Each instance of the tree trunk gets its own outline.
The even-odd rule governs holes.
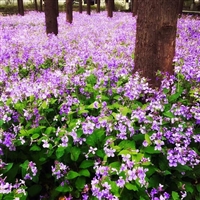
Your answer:
[[[79,0],[79,13],[82,13],[82,0]]]
[[[112,18],[113,16],[113,0],[108,0],[108,12],[107,10],[108,14],[108,17]]]
[[[19,15],[24,16],[24,11],[23,0],[17,0],[18,6],[18,14],[21,14]]]
[[[57,20],[56,5],[56,1],[54,0],[46,0],[44,1],[45,5],[44,3],[45,16],[46,28],[46,32],[47,34],[52,33],[56,35],[58,34],[58,25]]]
[[[37,0],[34,0],[35,8],[36,11],[38,11],[38,9]]]
[[[107,12],[108,10],[108,1],[110,0],[105,0],[105,8]]]
[[[179,4],[178,11],[181,16],[183,8],[184,0],[179,0]]]
[[[66,21],[70,23],[72,23],[73,19],[73,1],[71,0],[66,0]]]
[[[115,11],[115,0],[112,0],[112,10]]]
[[[154,87],[159,87],[160,83],[157,79],[156,74],[158,70],[165,73],[173,74],[173,64],[172,64],[175,51],[176,32],[177,26],[178,10],[179,0],[143,0],[138,4],[136,36],[135,59],[135,64],[134,71],[140,71],[142,76],[146,77],[149,81],[150,85]]]
[[[43,0],[40,0],[40,12],[44,11],[43,10]]]
[[[55,5],[56,15],[58,18],[59,14],[59,4],[58,0],[55,0]]]
[[[87,14],[90,15],[91,13],[91,0],[87,0]]]
[[[100,13],[100,0],[97,0],[97,13]]]
[[[132,0],[132,12],[134,18],[137,14],[138,6],[138,0]],[[147,5],[148,7],[148,4]],[[147,9],[148,9],[148,8],[147,7]]]

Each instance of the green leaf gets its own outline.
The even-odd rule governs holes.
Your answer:
[[[41,134],[36,133],[32,135],[32,139],[34,140],[38,138],[40,135]]]
[[[64,154],[65,152],[65,147],[58,147],[56,151],[56,157],[57,159],[61,158]]]
[[[177,192],[173,191],[172,192],[172,196],[173,200],[179,200],[180,198],[179,199],[179,194]]]
[[[30,149],[30,151],[40,151],[41,149],[39,146],[35,145],[33,145]]]
[[[118,169],[119,171],[121,164],[119,161],[115,161],[117,162],[113,162],[108,165],[112,168]]]
[[[93,133],[86,138],[86,143],[91,146],[95,146],[95,145],[100,143],[98,142],[102,142],[103,139],[105,134],[105,130],[101,129],[95,129]]]
[[[163,113],[164,116],[170,118],[174,118],[175,116],[169,111],[167,111]]]
[[[73,148],[72,146],[71,153],[71,160],[73,161],[77,161],[81,152],[81,149],[75,146]]]
[[[5,173],[9,171],[13,166],[13,163],[7,163],[5,167],[6,168],[1,171],[4,173]]]
[[[149,147],[145,147],[144,150],[145,153],[154,154],[158,154],[161,152],[157,150],[155,150],[153,146],[147,146]]]
[[[128,190],[138,191],[138,189],[136,185],[130,183],[126,183],[125,186]]]
[[[197,191],[200,192],[200,184],[197,184],[196,187]]]
[[[45,130],[45,134],[49,135],[49,134],[55,130],[55,128],[53,127],[49,127]]]
[[[1,128],[4,123],[4,121],[2,120],[0,120],[0,126]]]
[[[115,181],[111,181],[109,182],[111,186],[111,190],[114,195],[118,197],[119,197],[119,188],[116,183]]]
[[[82,161],[82,162],[79,167],[80,168],[90,168],[88,167],[94,166],[94,160],[86,160]]]
[[[177,92],[174,94],[170,96],[169,96],[168,100],[169,98],[169,102],[175,102],[181,95],[183,91],[183,88],[181,86],[177,86]]]
[[[186,191],[191,193],[192,194],[194,190],[194,188],[192,184],[190,183],[186,183],[185,186]]]
[[[128,113],[132,113],[132,110],[127,107],[120,107],[120,111],[122,114],[122,115],[126,116]]]
[[[84,187],[86,182],[86,178],[81,176],[82,177],[78,177],[76,180],[75,185],[78,190],[82,190]]]
[[[79,171],[79,174],[86,177],[90,177],[90,173],[88,169],[83,169]]]
[[[66,185],[62,186],[58,186],[55,190],[59,192],[63,192],[64,193],[73,191],[72,190],[72,189],[69,185]]]
[[[79,173],[76,172],[72,170],[70,170],[67,174],[67,179],[73,179],[79,176],[80,176]]]
[[[129,149],[127,148],[134,149],[135,149],[135,141],[131,140],[133,141],[128,140],[124,140],[122,141],[117,145],[120,147],[124,149]]]
[[[32,197],[36,196],[37,195],[41,192],[42,188],[42,186],[37,184],[30,186],[27,191],[28,191],[28,194]]]

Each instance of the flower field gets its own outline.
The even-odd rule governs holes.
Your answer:
[[[29,12],[24,17],[18,16],[0,16],[0,35],[1,39],[0,54],[0,200],[43,200],[67,200],[71,199],[80,200],[146,200],[173,199],[200,200],[200,57],[200,21],[189,16],[180,18],[178,22],[176,49],[176,54],[174,59],[175,75],[168,79],[164,78],[160,88],[154,89],[149,86],[146,80],[137,73],[133,75],[136,26],[136,19],[129,13],[115,12],[112,19],[108,18],[105,12],[98,14],[93,12],[91,16],[74,12],[73,24],[66,23],[64,12],[58,17],[59,31],[58,36],[46,35],[44,13]]]

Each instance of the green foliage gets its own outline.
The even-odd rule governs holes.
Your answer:
[[[191,106],[200,99],[195,99],[194,90],[188,84],[184,77],[179,76],[179,80],[175,85],[175,92],[172,93],[170,89],[163,88],[163,95],[166,95],[167,103],[162,103],[163,109],[152,111],[151,116],[148,109],[150,103],[143,100],[145,94],[140,94],[139,98],[132,101],[122,93],[119,95],[114,88],[110,96],[107,89],[111,89],[111,80],[108,80],[106,87],[100,86],[106,83],[101,82],[99,88],[95,90],[95,86],[99,80],[92,72],[90,76],[85,75],[86,70],[94,70],[95,66],[91,59],[87,59],[88,69],[77,65],[77,71],[73,76],[81,76],[84,80],[84,91],[89,95],[89,99],[84,94],[80,92],[80,86],[76,85],[72,90],[70,83],[65,83],[72,98],[77,98],[77,102],[72,104],[68,113],[60,112],[65,105],[71,100],[65,95],[58,97],[52,96],[47,100],[38,99],[33,96],[14,103],[10,97],[4,104],[15,111],[19,114],[19,122],[4,123],[4,121],[0,119],[0,132],[11,130],[13,124],[16,126],[20,125],[20,129],[13,141],[17,151],[9,151],[9,147],[4,147],[6,154],[1,158],[6,164],[4,168],[0,169],[0,172],[8,182],[14,184],[16,180],[25,178],[25,185],[21,186],[26,190],[25,194],[18,194],[20,200],[32,198],[36,199],[41,195],[49,194],[49,199],[56,199],[62,196],[67,196],[71,195],[75,198],[80,199],[82,194],[87,193],[90,199],[96,199],[91,192],[91,187],[95,186],[103,190],[107,183],[110,188],[110,193],[123,200],[142,199],[146,200],[150,198],[151,190],[164,185],[164,187],[161,191],[170,193],[172,200],[180,200],[182,191],[187,191],[189,200],[196,197],[200,191],[199,178],[200,180],[199,166],[194,166],[177,164],[177,166],[171,167],[167,157],[168,151],[172,148],[174,144],[167,142],[164,134],[158,140],[152,139],[156,131],[152,129],[152,124],[159,115],[162,120],[160,122],[159,131],[175,128],[179,127],[180,122],[185,130],[190,125],[194,124],[194,119],[187,119],[182,116],[176,116],[172,109],[173,104]],[[36,107],[40,116],[37,126],[33,126],[36,116],[32,115],[30,118],[26,118],[25,112],[29,110],[31,114]],[[120,125],[125,126],[126,138],[122,140],[119,136],[120,132],[116,127]],[[136,117],[132,117],[134,111],[139,111],[144,112],[145,118],[145,122]],[[47,59],[40,67],[40,70],[47,70],[52,64],[52,60]],[[119,78],[116,84],[119,87],[124,87],[129,78]],[[0,199],[12,199],[16,196],[15,191],[7,195],[0,194]],[[132,179],[128,180],[129,174],[131,170],[136,170],[136,177]],[[24,70],[20,72],[22,78],[29,76],[29,72]],[[34,162],[37,169],[36,175],[32,170],[30,162]],[[199,146],[192,142],[193,150],[199,153]],[[107,167],[106,175],[100,174],[103,167]],[[121,187],[117,184],[119,180],[127,181]],[[121,168],[128,163],[132,166],[121,171]],[[193,127],[195,135],[199,133],[199,127]],[[162,147],[156,149],[157,142],[163,142]],[[139,177],[140,170],[145,172],[143,179]],[[92,185],[90,182],[96,178],[100,181]],[[84,124],[88,124],[89,133],[85,131]],[[105,150],[113,150],[110,156]],[[27,173],[31,175],[31,179],[26,179]],[[179,121],[171,122],[177,117]],[[154,94],[148,94],[150,99]],[[134,134],[131,133],[131,127],[134,131]],[[144,133],[140,128],[145,128]],[[94,122],[98,117],[98,123]],[[104,102],[107,106],[102,106]],[[126,157],[129,161],[124,161]],[[100,170],[99,174],[96,173]]]

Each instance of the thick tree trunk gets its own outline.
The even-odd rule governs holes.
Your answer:
[[[97,0],[97,13],[100,13],[100,0]]]
[[[87,0],[87,14],[90,15],[91,13],[91,0]]]
[[[34,0],[35,10],[38,11],[38,7],[37,0]]]
[[[44,11],[43,10],[43,0],[40,0],[40,12]]]
[[[154,87],[160,86],[160,83],[156,77],[156,73],[158,70],[169,74],[173,74],[173,64],[172,64],[175,51],[176,32],[177,26],[178,10],[179,0],[144,0],[139,2],[138,6],[137,19],[136,39],[135,56],[135,64],[134,71],[140,71],[143,76],[150,80],[149,83]]]
[[[132,0],[132,12],[134,18],[137,14],[138,6],[138,0]],[[148,6],[148,4],[146,5]],[[146,8],[148,9],[148,7]]]
[[[72,23],[73,19],[73,1],[71,0],[66,0],[66,21],[70,23]]]
[[[82,0],[79,0],[79,13],[82,13]]]
[[[52,33],[54,33],[56,36],[58,33],[58,25],[57,20],[56,5],[56,1],[52,0],[46,0],[44,1],[45,5],[44,3],[45,16],[46,28],[46,32],[47,34]]]
[[[179,4],[178,11],[181,16],[183,8],[184,0],[179,0]]]
[[[108,0],[108,8],[107,13],[108,11],[108,17],[112,18],[113,16],[113,0]]]
[[[18,6],[18,14],[21,14],[19,15],[24,16],[24,11],[23,0],[17,0]]]
[[[55,4],[56,8],[55,6],[56,11],[56,15],[58,18],[59,14],[59,4],[58,0],[55,0]]]

